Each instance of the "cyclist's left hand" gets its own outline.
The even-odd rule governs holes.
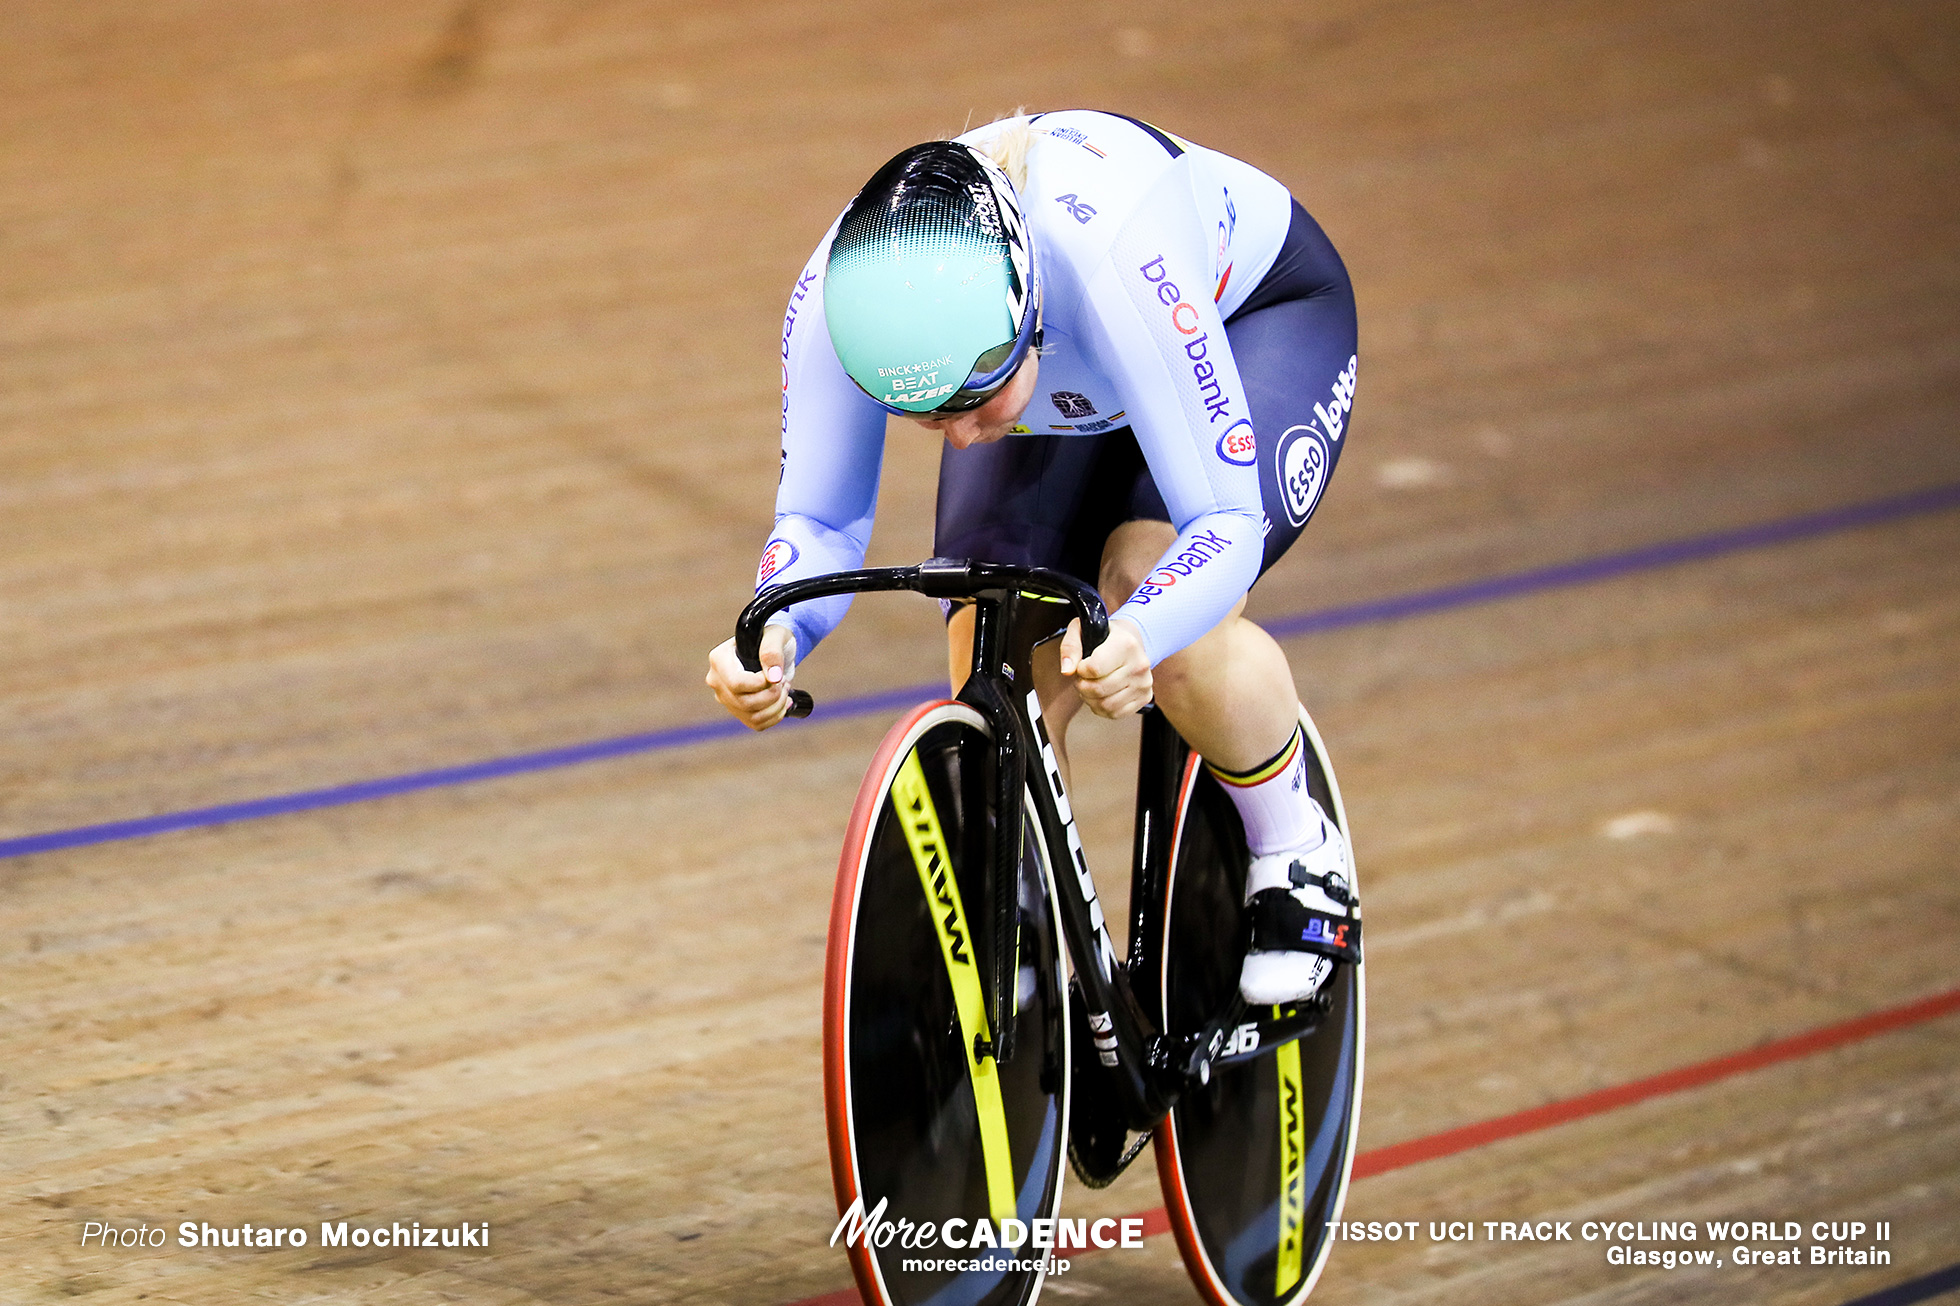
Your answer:
[[[1097,715],[1116,719],[1137,712],[1153,699],[1153,677],[1140,630],[1127,618],[1120,617],[1110,620],[1108,637],[1090,657],[1083,658],[1080,621],[1072,621],[1061,642],[1060,671],[1073,680],[1085,704]]]

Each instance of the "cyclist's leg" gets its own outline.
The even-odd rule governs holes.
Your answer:
[[[1240,610],[1156,668],[1156,701],[1179,732],[1204,757],[1238,809],[1253,858],[1246,885],[1257,941],[1245,967],[1242,989],[1252,1003],[1291,1002],[1309,994],[1330,974],[1332,953],[1319,945],[1350,913],[1345,889],[1351,875],[1344,839],[1307,794],[1294,679],[1283,650]],[[1293,225],[1274,270],[1226,325],[1258,435],[1258,464],[1268,529],[1262,572],[1288,549],[1316,508],[1347,437],[1355,377],[1355,314],[1346,272],[1317,226],[1296,204]],[[1130,521],[1112,535],[1105,550],[1103,584],[1114,598],[1125,597],[1155,567],[1174,537],[1167,521]]]
[[[1209,633],[1153,668],[1155,701],[1178,731],[1208,762],[1231,771],[1252,770],[1284,747],[1298,725],[1293,676],[1284,651],[1268,633],[1243,616],[1243,600]],[[1132,520],[1110,534],[1099,586],[1112,609],[1134,592],[1178,537],[1168,521]]]
[[[1359,1111],[1362,1031],[1362,969],[1357,949],[1343,966],[1299,951],[1281,958],[1259,948],[1242,964],[1222,932],[1237,885],[1216,861],[1231,843],[1233,808],[1250,836],[1263,820],[1269,838],[1282,823],[1247,808],[1248,788],[1288,795],[1295,774],[1335,818],[1340,808],[1318,744],[1289,734],[1298,705],[1284,650],[1237,612],[1158,673],[1157,700],[1188,740],[1219,769],[1253,773],[1189,786],[1166,908],[1166,1022],[1175,1025],[1180,994],[1189,1020],[1212,1009],[1236,976],[1241,995],[1260,1003],[1313,991],[1321,1013],[1316,1034],[1214,1073],[1209,1086],[1186,1097],[1158,1137],[1158,1161],[1173,1229],[1195,1283],[1215,1306],[1295,1306],[1310,1290],[1327,1257],[1326,1225],[1341,1216]],[[1228,328],[1256,425],[1268,532],[1265,566],[1281,556],[1314,510],[1348,434],[1355,338],[1352,295],[1332,251],[1306,214],[1298,211],[1282,258]],[[1278,853],[1253,858],[1245,889],[1261,894],[1250,912],[1254,925],[1300,925],[1299,907],[1330,918],[1347,916],[1346,906],[1305,891],[1268,919],[1266,888],[1292,889],[1292,856]],[[1111,541],[1116,584],[1140,580],[1170,541],[1168,524]],[[1321,845],[1300,863],[1304,875],[1325,875],[1338,855],[1346,899],[1353,880],[1343,832],[1326,821]],[[1264,784],[1240,785],[1263,777],[1274,747],[1297,750]],[[1259,731],[1234,734],[1218,718],[1242,711]],[[1321,975],[1297,986],[1302,963]]]
[[[1261,575],[1285,553],[1311,517],[1343,449],[1353,396],[1357,334],[1353,290],[1341,261],[1319,226],[1296,201],[1286,240],[1270,271],[1225,325],[1258,435],[1258,465],[1267,529]],[[1181,733],[1213,766],[1240,773],[1259,766],[1288,744],[1297,723],[1294,683],[1284,652],[1270,636],[1242,616],[1242,605],[1209,633],[1155,669],[1157,702]],[[1176,539],[1160,497],[1149,503],[1140,495],[1138,512],[1111,534],[1103,553],[1099,584],[1112,608],[1128,598]]]

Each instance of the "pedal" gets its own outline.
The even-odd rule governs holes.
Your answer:
[[[1223,1037],[1220,1031],[1206,1030],[1195,1034],[1161,1036],[1153,1041],[1146,1063],[1168,1099],[1173,1103],[1192,1085],[1203,1086],[1209,1084],[1211,1064],[1222,1048]]]

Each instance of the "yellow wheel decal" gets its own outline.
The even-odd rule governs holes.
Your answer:
[[[956,1008],[975,1100],[991,1215],[996,1224],[1017,1214],[1009,1141],[997,1065],[993,1057],[979,1058],[975,1055],[976,1040],[991,1041],[987,1024],[985,994],[966,917],[941,828],[916,752],[907,754],[891,786],[890,796],[903,828],[934,923]]]
[[[1277,1251],[1276,1297],[1283,1298],[1302,1277],[1304,1244],[1306,1131],[1299,1046],[1298,1041],[1289,1041],[1276,1049],[1275,1058],[1278,1079],[1280,1170],[1279,1237]]]

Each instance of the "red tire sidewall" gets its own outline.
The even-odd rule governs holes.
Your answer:
[[[863,1196],[851,1144],[853,1133],[845,1041],[855,941],[854,920],[870,842],[897,767],[918,737],[924,719],[955,703],[951,700],[934,700],[908,711],[890,728],[869,765],[856,798],[841,851],[834,888],[828,932],[824,996],[824,1078],[827,1131],[834,1188],[840,1218]],[[870,1248],[861,1245],[848,1247],[849,1259],[862,1299],[871,1306],[887,1306]]]
[[[1213,1306],[1238,1306],[1237,1300],[1216,1273],[1197,1233],[1190,1195],[1184,1184],[1174,1113],[1167,1115],[1153,1137],[1154,1151],[1168,1219],[1189,1276],[1202,1297]],[[1180,783],[1163,899],[1164,938],[1159,943],[1164,958],[1157,1012],[1160,1021],[1167,1017],[1168,951],[1172,896],[1181,843],[1201,760],[1194,752]],[[1352,1176],[1363,1078],[1362,1062],[1365,1046],[1365,960],[1354,968],[1355,1001],[1357,1005],[1355,1084],[1340,1186],[1333,1208],[1337,1218],[1342,1213]],[[1301,719],[1319,764],[1333,789],[1332,772],[1313,723],[1302,706]],[[1310,1272],[1304,1276],[1294,1301],[1302,1300],[1316,1284],[1327,1259],[1325,1246]],[[1336,811],[1330,813],[1345,836],[1349,834],[1336,787],[1332,790]]]
[[[1216,1275],[1197,1232],[1189,1194],[1183,1182],[1174,1113],[1164,1118],[1153,1138],[1154,1153],[1168,1221],[1190,1278],[1202,1297],[1213,1306],[1239,1306]],[[1167,937],[1159,941],[1160,977],[1156,1015],[1160,1024],[1167,1019],[1168,935],[1178,859],[1193,790],[1202,760],[1195,752],[1190,755],[1178,790],[1163,893],[1162,914]]]

